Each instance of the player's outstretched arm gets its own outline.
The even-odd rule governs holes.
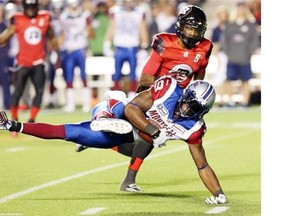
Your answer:
[[[7,29],[0,34],[0,45],[3,45],[4,44],[14,35],[15,31],[15,27],[14,25],[10,25]]]
[[[212,168],[209,165],[206,159],[205,152],[204,148],[203,148],[202,144],[198,144],[192,145],[190,143],[189,147],[190,153],[197,167],[199,176],[206,187],[212,194],[213,196],[210,197],[205,200],[206,205],[207,204],[223,204],[227,202],[227,198],[223,191],[221,187],[218,179]]]

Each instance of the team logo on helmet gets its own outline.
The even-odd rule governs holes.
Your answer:
[[[191,7],[184,7],[179,11],[178,16],[183,16],[189,13],[192,9]]]

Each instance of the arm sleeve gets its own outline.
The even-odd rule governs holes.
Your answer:
[[[153,50],[152,51],[152,52],[148,60],[143,68],[142,73],[142,74],[146,74],[150,75],[155,76],[155,75],[160,67],[162,63],[162,59],[160,55]]]

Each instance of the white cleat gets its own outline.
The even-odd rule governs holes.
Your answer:
[[[67,105],[63,107],[62,110],[63,112],[68,113],[72,113],[76,111],[76,110],[75,106],[71,106]]]
[[[144,191],[134,183],[130,184],[126,186],[122,185],[121,184],[120,191],[130,192],[134,192],[139,193]]]
[[[93,120],[90,125],[91,130],[93,131],[97,131],[112,132],[119,134],[126,134],[131,132],[133,128],[131,124],[127,121],[120,119],[113,119],[109,118],[111,119],[103,119]]]

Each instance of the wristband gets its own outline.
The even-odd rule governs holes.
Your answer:
[[[155,130],[157,134],[157,131],[159,131],[158,128],[149,123],[148,124],[145,129],[144,132],[150,135],[154,140],[154,138],[152,136],[156,135],[155,134]],[[158,133],[158,136],[156,138],[160,135]]]

